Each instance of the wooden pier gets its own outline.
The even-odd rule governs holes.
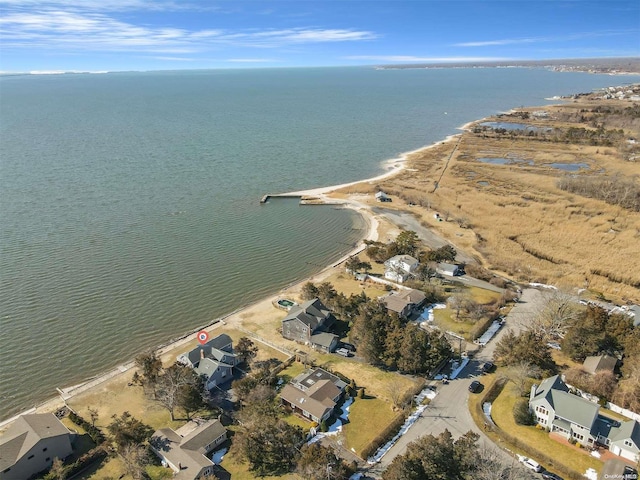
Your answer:
[[[304,195],[298,194],[292,194],[284,193],[282,194],[266,194],[261,198],[260,203],[260,204],[264,204],[268,202],[271,198],[297,198],[302,199]]]

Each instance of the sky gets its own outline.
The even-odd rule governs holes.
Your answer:
[[[463,62],[640,56],[640,2],[611,0],[471,0],[138,0],[0,0],[0,72],[107,71],[365,65],[423,63],[454,63]]]

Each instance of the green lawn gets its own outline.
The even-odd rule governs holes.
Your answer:
[[[357,455],[360,456],[364,448],[390,424],[399,414],[399,412],[393,411],[390,404],[377,398],[366,398],[364,399],[356,398],[350,409],[349,422],[343,429],[346,441],[346,447],[349,449],[354,449]]]
[[[518,438],[532,447],[563,464],[577,473],[582,474],[589,468],[593,468],[598,472],[602,467],[603,463],[586,453],[553,440],[546,431],[530,426],[522,426],[515,423],[512,412],[517,397],[511,384],[507,384],[502,393],[497,397],[492,406],[492,418],[501,429]]]

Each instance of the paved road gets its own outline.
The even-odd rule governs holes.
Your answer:
[[[437,436],[447,428],[456,438],[471,430],[479,434],[481,443],[488,446],[495,446],[475,424],[469,412],[468,403],[469,394],[468,385],[477,377],[481,377],[480,368],[483,362],[492,359],[496,344],[509,329],[513,329],[517,334],[539,310],[543,297],[540,291],[533,289],[525,289],[522,294],[519,302],[514,307],[506,318],[505,325],[498,333],[469,363],[456,379],[445,385],[438,386],[438,394],[412,427],[369,473],[379,475],[392,461],[396,456],[404,453],[408,444],[422,436],[430,434]],[[502,452],[505,459],[513,459],[508,453]]]
[[[436,233],[431,229],[424,226],[417,220],[415,216],[409,213],[383,208],[376,207],[371,210],[375,213],[383,215],[390,221],[402,229],[414,231],[423,242],[433,249],[452,244]],[[457,253],[456,261],[468,263],[476,262],[474,258],[469,255],[456,249]]]

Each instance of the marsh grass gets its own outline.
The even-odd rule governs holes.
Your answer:
[[[465,132],[456,151],[443,174],[445,162],[454,145],[449,143],[411,155],[410,170],[382,183],[384,189],[418,205],[413,211],[422,210],[426,222],[435,210],[450,221],[429,223],[459,248],[473,248],[485,266],[523,282],[539,282],[579,288],[589,288],[614,299],[640,301],[640,214],[593,199],[560,190],[557,185],[559,179],[571,173],[549,167],[550,163],[588,163],[591,169],[578,175],[619,175],[625,178],[640,174],[637,164],[624,160],[614,147],[596,147],[505,138],[486,138]],[[483,164],[475,159],[487,155],[526,159],[533,162],[532,166]],[[461,235],[469,231],[459,227],[455,220],[463,217],[469,220],[474,234],[470,240]],[[554,111],[575,107],[560,106],[547,109]],[[439,187],[433,192],[434,183],[440,176]],[[640,132],[630,131],[628,135],[637,137]]]

